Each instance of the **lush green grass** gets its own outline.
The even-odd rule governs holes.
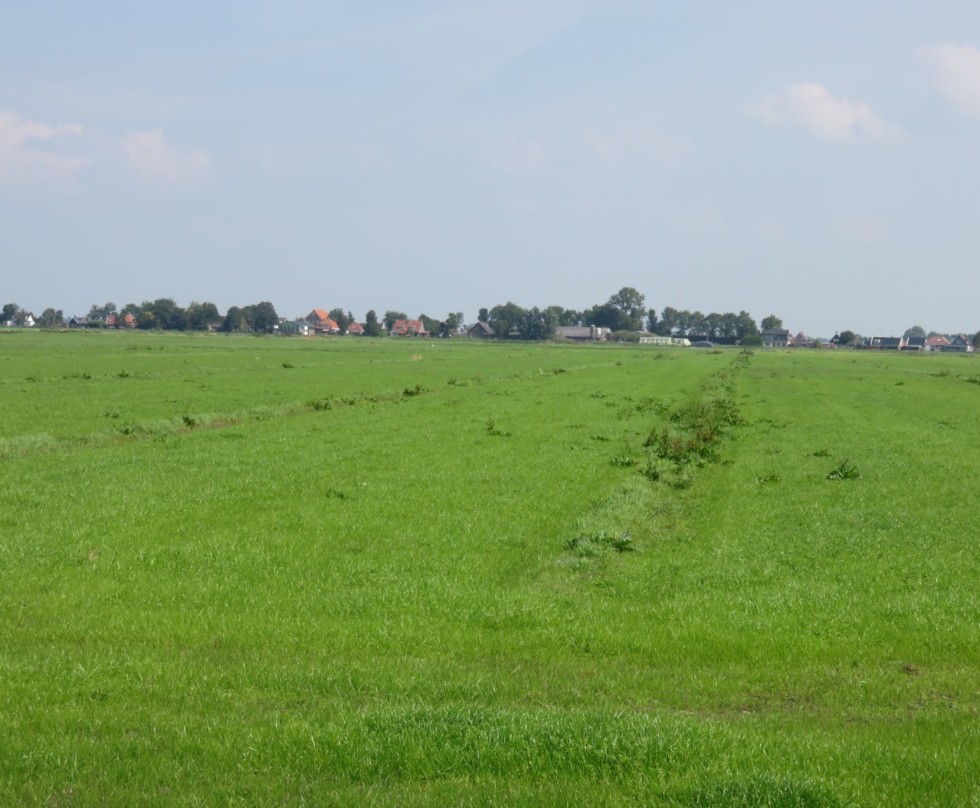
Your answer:
[[[705,352],[640,348],[92,334],[0,334],[0,803],[105,804],[406,804],[923,805],[980,804],[980,721],[975,485],[980,429],[974,357],[798,352]],[[860,477],[828,480],[846,458]]]

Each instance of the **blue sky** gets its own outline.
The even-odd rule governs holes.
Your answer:
[[[317,2],[298,0],[192,3],[0,2],[0,301],[83,314],[91,304],[172,297],[182,304],[210,299],[222,309],[270,299],[284,316],[339,306],[362,318],[368,308],[437,316],[459,310],[471,321],[479,308],[505,302],[585,308],[630,285],[645,293],[649,307],[779,314],[788,328],[826,337],[845,327],[863,334],[900,333],[913,324],[944,332],[980,329],[980,16],[971,2],[830,1],[818,3],[499,0],[495,2]]]

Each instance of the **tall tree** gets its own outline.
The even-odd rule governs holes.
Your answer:
[[[445,322],[447,333],[451,336],[456,336],[464,323],[464,317],[462,312],[451,312],[446,317]]]
[[[762,319],[761,326],[762,330],[776,330],[783,329],[783,321],[777,316],[772,314]]]
[[[927,336],[925,331],[920,325],[914,325],[906,330],[903,335],[906,339],[911,337],[924,339]]]
[[[521,319],[518,327],[521,333],[521,338],[528,340],[546,340],[554,336],[556,321],[552,314],[541,310],[537,306],[525,312]]]
[[[646,319],[644,324],[647,331],[651,333],[658,334],[659,322],[656,310],[653,308],[648,308]]]
[[[759,331],[755,321],[749,312],[743,310],[739,312],[736,321],[736,336],[740,341],[746,337],[758,335]]]
[[[342,333],[345,332],[347,328],[353,320],[352,316],[349,318],[342,308],[337,307],[329,311],[329,317],[336,322]]]
[[[9,321],[13,321],[20,308],[18,304],[10,302],[4,305],[0,314],[0,323],[5,323]]]
[[[215,304],[209,302],[199,303],[193,300],[188,306],[186,311],[187,327],[192,330],[196,330],[201,331],[206,330],[213,325],[219,325],[222,319],[218,310]]]
[[[672,307],[663,307],[665,308],[661,311],[659,329],[657,333],[664,336],[671,336],[676,332],[679,326],[679,318],[680,312]]]
[[[438,334],[440,330],[441,321],[422,313],[417,319],[421,321],[426,332],[430,334]]]
[[[488,308],[480,308],[478,314],[478,321],[483,322],[489,322],[489,318],[490,316]]]
[[[56,328],[64,325],[64,317],[62,311],[49,307],[43,311],[39,319],[39,326],[47,328]]]
[[[646,314],[644,295],[632,287],[624,287],[610,297],[608,305],[613,307],[621,316],[618,330],[638,330],[642,328],[644,315]]]
[[[382,331],[381,322],[380,324],[376,313],[373,309],[366,312],[365,325],[365,334],[368,336],[375,337],[380,335]]]
[[[236,306],[232,306],[227,311],[223,321],[222,328],[223,331],[232,333],[243,332],[247,330],[247,324],[243,310]]]
[[[512,328],[520,329],[520,324],[527,311],[515,303],[509,301],[505,304],[498,304],[489,311],[488,323],[498,337],[504,338],[508,336]]]
[[[272,303],[267,301],[262,302],[245,307],[244,312],[252,332],[267,333],[272,332],[278,323],[278,315]]]

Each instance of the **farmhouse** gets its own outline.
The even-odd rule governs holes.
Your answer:
[[[393,325],[390,332],[390,336],[425,336],[429,333],[425,329],[423,322],[417,319],[415,320],[396,320]]]
[[[870,349],[881,350],[901,350],[905,345],[905,339],[901,337],[872,337],[866,340],[865,347]]]
[[[944,352],[951,352],[958,353],[973,352],[974,348],[972,342],[964,335],[958,334],[949,337],[949,344],[942,347],[941,350]]]
[[[764,329],[761,333],[762,343],[764,347],[788,347],[790,334],[789,329]]]
[[[495,333],[488,323],[481,321],[479,321],[468,328],[466,334],[468,337],[482,339],[488,339],[494,337]]]
[[[363,325],[354,322],[349,324],[347,328],[345,333],[348,335],[356,335],[360,336],[365,334],[365,329]]]
[[[312,336],[315,332],[315,326],[304,320],[289,320],[281,322],[279,328],[280,333],[288,336]]]

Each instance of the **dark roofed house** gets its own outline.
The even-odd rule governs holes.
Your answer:
[[[949,337],[949,344],[942,347],[941,350],[944,352],[952,352],[961,353],[974,351],[972,341],[962,334],[956,334]]]
[[[287,320],[282,322],[279,327],[279,332],[284,335],[298,336],[311,336],[314,332],[314,326],[306,320],[295,320],[293,321]]]
[[[789,343],[789,339],[790,333],[788,329],[765,329],[761,331],[762,344],[766,347],[787,347]]]
[[[487,339],[494,337],[495,333],[488,323],[481,321],[479,321],[468,328],[466,332],[467,336],[472,338]]]
[[[903,337],[871,337],[866,344],[866,347],[878,350],[901,350],[906,342]]]

